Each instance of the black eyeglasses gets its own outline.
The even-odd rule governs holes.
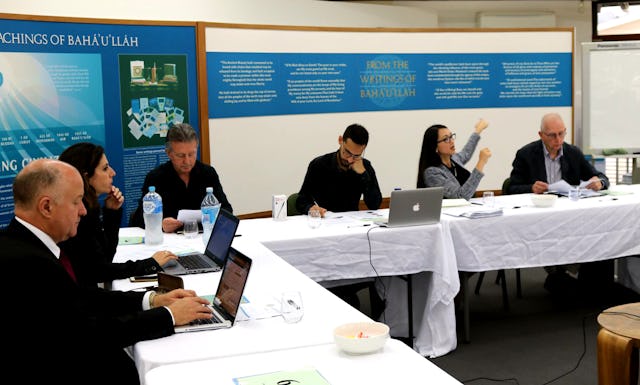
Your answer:
[[[442,139],[438,140],[437,143],[442,143],[440,142],[449,143],[456,138],[456,134],[454,133],[450,134],[452,135],[447,136]]]
[[[362,154],[354,154],[351,152],[343,145],[342,148],[345,153],[344,155],[343,153],[344,158],[348,158],[346,159],[352,158],[355,160],[357,160],[361,158],[362,156]]]

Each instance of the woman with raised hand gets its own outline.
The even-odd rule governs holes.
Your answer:
[[[484,174],[483,169],[491,155],[491,151],[487,147],[480,150],[478,162],[471,172],[463,167],[469,161],[480,139],[480,134],[489,124],[481,118],[475,125],[475,129],[462,151],[457,154],[455,143],[456,134],[451,132],[446,126],[439,124],[432,125],[424,132],[422,147],[420,156],[417,183],[417,188],[430,187],[444,187],[443,198],[461,198],[468,199],[472,198]]]

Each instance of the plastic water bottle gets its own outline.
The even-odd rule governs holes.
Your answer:
[[[148,193],[143,198],[143,214],[145,226],[145,243],[151,245],[157,245],[163,243],[163,233],[162,229],[163,209],[162,199],[159,194],[155,192],[155,186],[149,186]]]
[[[220,203],[213,193],[213,187],[206,187],[206,194],[201,204],[202,225],[203,229],[203,242],[205,245],[207,244],[213,228],[215,222],[220,209],[221,204]]]

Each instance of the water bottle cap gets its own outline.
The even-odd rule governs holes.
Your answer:
[[[212,194],[213,190],[213,187],[206,187],[206,191],[207,193],[211,192]]]
[[[155,186],[149,186],[148,190],[150,191],[148,192],[155,192]]]

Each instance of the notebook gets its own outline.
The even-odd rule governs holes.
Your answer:
[[[443,196],[443,187],[430,187],[425,188],[406,190],[395,190],[391,192],[389,211],[389,217],[387,222],[381,222],[380,225],[384,227],[394,227],[431,224],[438,223],[440,220]]]
[[[217,290],[212,303],[210,306],[213,311],[213,319],[196,320],[189,324],[175,327],[176,333],[229,328],[233,326],[237,314],[240,309],[240,304],[249,274],[252,263],[251,259],[239,251],[231,247],[227,258],[224,264]]]
[[[219,271],[223,266],[236,232],[239,223],[239,219],[229,212],[223,209],[220,209],[205,250],[204,254],[199,252],[183,254],[179,255],[176,264],[163,267],[164,272],[174,275],[181,275]]]

